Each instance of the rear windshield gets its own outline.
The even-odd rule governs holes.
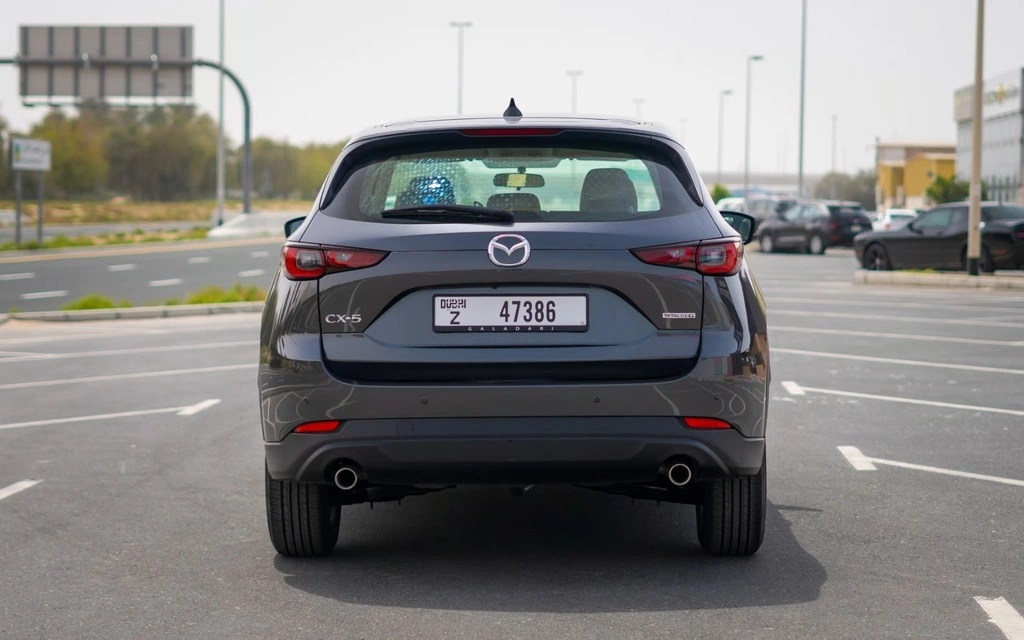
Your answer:
[[[866,215],[864,209],[859,206],[853,206],[844,205],[840,206],[829,206],[830,212],[834,215],[841,218],[852,217]]]
[[[376,159],[360,166],[348,175],[337,196],[324,211],[329,215],[349,219],[405,224],[415,223],[407,219],[381,217],[383,211],[421,206],[453,205],[487,207],[513,211],[517,220],[536,222],[572,222],[625,220],[691,212],[701,207],[690,197],[674,171],[656,157],[618,150],[522,146],[518,147],[478,147],[393,155]]]
[[[988,220],[992,221],[1003,220],[1015,220],[1024,219],[1024,207],[1016,206],[1007,206],[1003,206],[993,207],[984,209],[984,217]]]

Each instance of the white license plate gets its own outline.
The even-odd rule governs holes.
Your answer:
[[[588,327],[588,299],[586,295],[542,295],[500,295],[434,296],[433,324],[435,332],[487,332],[522,333],[586,331]]]

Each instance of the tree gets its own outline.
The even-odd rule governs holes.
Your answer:
[[[929,200],[935,204],[940,204],[952,202],[962,202],[968,199],[970,194],[970,185],[968,181],[964,180],[959,180],[954,177],[946,178],[942,176],[937,176],[930,186],[926,190],[926,194]],[[983,200],[987,199],[987,190],[985,184],[981,184],[982,193],[981,198]]]
[[[66,197],[70,195],[99,191],[104,187],[107,177],[108,165],[104,152],[104,138],[100,123],[86,112],[77,118],[68,118],[61,110],[50,110],[43,120],[31,129],[30,136],[47,140],[51,143],[51,170],[46,178],[56,195]]]
[[[863,170],[854,175],[835,172],[827,174],[814,186],[814,197],[820,199],[832,199],[854,201],[858,202],[867,210],[874,210],[876,206],[875,195],[876,173],[871,170]]]
[[[715,183],[712,188],[711,193],[712,198],[715,203],[719,202],[722,198],[730,197],[731,193],[728,188],[723,185],[719,183]]]

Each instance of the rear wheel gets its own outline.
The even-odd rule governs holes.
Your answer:
[[[318,484],[274,480],[265,469],[266,487],[266,503],[269,532],[273,546],[279,554],[290,557],[310,557],[327,555],[331,553],[337,541],[340,523],[340,506],[332,504],[330,487]]]
[[[866,248],[863,260],[863,268],[870,270],[891,270],[892,266],[885,248],[878,244],[872,244]]]
[[[760,239],[760,248],[761,252],[767,253],[771,253],[775,251],[775,246],[773,237],[769,234],[764,234]]]
[[[807,252],[814,255],[822,255],[825,253],[827,246],[825,240],[819,235],[814,235],[810,237],[807,248]]]
[[[752,556],[761,546],[764,536],[766,512],[766,463],[763,458],[761,470],[756,475],[713,479],[706,488],[702,504],[698,505],[696,510],[698,537],[702,548],[709,554],[720,556]]]

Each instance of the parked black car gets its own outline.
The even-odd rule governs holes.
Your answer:
[[[744,211],[755,218],[755,229],[761,222],[784,212],[798,202],[795,198],[776,196],[758,196],[748,199]]]
[[[862,233],[855,238],[854,247],[858,261],[865,269],[884,270],[899,268],[925,268],[962,270],[966,268],[966,250],[968,227],[968,203],[955,203],[939,206],[922,214],[916,219],[900,229]],[[1024,268],[1024,206],[989,202],[982,205],[982,236],[981,269],[986,272],[1002,269]]]
[[[858,233],[873,227],[860,202],[814,200],[798,201],[784,212],[768,218],[757,227],[757,234],[762,252],[770,253],[781,249],[795,249],[814,254],[823,254],[828,246],[849,244]]]

